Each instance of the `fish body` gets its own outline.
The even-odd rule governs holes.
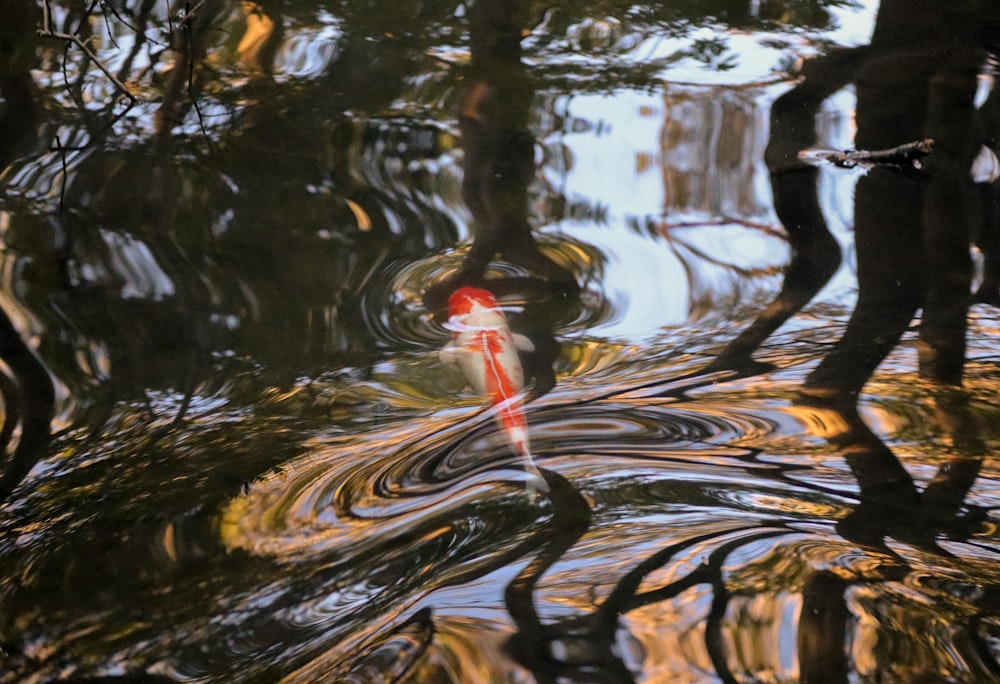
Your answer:
[[[496,419],[516,455],[524,460],[531,477],[529,488],[543,491],[548,488],[533,462],[523,405],[524,375],[517,349],[530,350],[534,349],[529,339],[510,331],[505,316],[490,291],[471,287],[462,287],[455,291],[449,299],[449,328],[453,334],[452,342],[442,350],[441,357],[444,362],[459,365],[471,387],[484,397],[497,412]]]

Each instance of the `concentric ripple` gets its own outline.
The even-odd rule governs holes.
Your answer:
[[[228,546],[246,548],[262,554],[316,553],[353,546],[431,521],[449,521],[460,511],[498,499],[534,517],[545,502],[526,492],[523,465],[511,454],[490,412],[470,406],[404,420],[392,428],[383,427],[376,433],[339,435],[323,443],[318,442],[310,455],[253,484],[248,493],[233,501],[224,514],[222,536]],[[763,438],[776,429],[775,421],[763,414],[712,407],[678,406],[670,403],[643,405],[607,400],[587,404],[557,403],[557,396],[529,407],[528,420],[537,464],[572,480],[585,480],[595,475],[627,478],[667,462],[721,464],[744,469],[753,450],[738,445],[742,440]]]
[[[444,344],[449,334],[439,323],[443,316],[444,295],[436,310],[427,293],[443,290],[460,269],[469,249],[467,244],[429,257],[398,264],[395,273],[385,281],[385,288],[373,287],[364,293],[363,306],[365,320],[379,344],[395,349],[422,348]],[[583,330],[616,314],[599,291],[590,292],[585,285],[600,279],[604,255],[592,246],[564,235],[553,235],[541,233],[536,240],[542,252],[556,264],[572,272],[577,282],[584,285],[584,295],[566,304],[555,323],[561,331]],[[522,292],[516,298],[516,309],[543,304],[547,296],[554,297],[560,288],[547,283],[543,277],[511,262],[496,260],[485,273],[485,278],[525,284]]]

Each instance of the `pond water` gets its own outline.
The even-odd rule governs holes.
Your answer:
[[[993,0],[707,0],[641,5],[612,0],[439,2],[113,2],[41,2],[0,6],[0,344],[4,458],[0,475],[0,682],[100,681],[273,682],[1000,682],[1000,424],[1000,184],[999,17]],[[522,344],[527,430],[546,491],[538,491],[484,400],[440,353],[456,333],[446,300],[462,284],[489,290]]]

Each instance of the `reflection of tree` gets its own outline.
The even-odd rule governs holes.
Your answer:
[[[907,679],[920,676],[920,663],[953,656],[915,636],[928,652],[923,655],[904,654],[898,662],[884,655],[908,629],[905,623],[883,622],[882,614],[868,615],[868,606],[858,607],[859,596],[874,595],[875,611],[899,610],[899,620],[943,622],[970,670],[996,677],[1000,673],[983,626],[998,615],[1000,591],[990,578],[955,579],[983,594],[969,606],[909,606],[886,585],[919,587],[926,579],[926,557],[959,572],[958,561],[938,541],[971,539],[983,521],[979,511],[962,512],[962,503],[978,471],[977,445],[950,459],[920,494],[893,454],[854,413],[823,408],[815,416],[841,428],[830,439],[844,453],[861,486],[860,500],[835,525],[844,547],[831,540],[833,552],[801,543],[804,530],[792,515],[735,524],[723,531],[702,531],[687,526],[671,530],[658,550],[637,552],[629,569],[615,578],[613,587],[590,607],[567,618],[563,609],[543,619],[535,599],[544,575],[566,559],[603,515],[592,511],[593,491],[586,499],[568,483],[548,474],[553,517],[531,562],[506,586],[506,604],[517,630],[506,645],[510,655],[542,682],[633,682],[653,655],[632,644],[625,620],[651,606],[671,606],[676,616],[700,612],[697,644],[687,641],[688,648],[704,653],[712,670],[704,674],[726,682],[744,681],[755,674],[751,667],[776,667],[778,655],[768,652],[769,660],[759,664],[740,650],[759,635],[752,617],[744,616],[747,605],[763,595],[768,606],[781,605],[781,594],[798,596],[798,621],[779,626],[795,630],[793,664],[802,682],[848,682],[862,665],[854,657],[872,657],[878,668]],[[796,477],[796,466],[755,472],[757,492],[766,478],[814,491],[820,502],[829,494],[820,486]],[[942,406],[941,418],[959,437],[964,429],[962,408]],[[578,556],[565,564],[575,586],[587,584],[589,567]],[[881,651],[859,641],[872,622],[880,625]],[[703,664],[692,652],[677,652],[665,644],[658,657]],[[865,559],[855,564],[839,559],[857,554]],[[788,645],[792,634],[782,631],[779,638]],[[776,611],[758,617],[761,621],[774,620]],[[902,552],[886,540],[904,545]],[[760,547],[771,547],[771,558]],[[813,514],[804,507],[805,520]]]
[[[64,219],[33,211],[14,212],[4,235],[16,275],[14,293],[44,327],[43,355],[81,400],[94,397],[76,365],[80,356],[92,356],[90,378],[113,385],[115,400],[132,399],[149,389],[219,382],[206,367],[214,352],[230,350],[274,367],[280,381],[307,375],[315,368],[372,361],[374,342],[362,316],[362,292],[381,277],[383,263],[437,252],[454,241],[447,220],[423,204],[411,177],[404,188],[376,183],[388,160],[401,166],[435,152],[419,141],[436,130],[418,117],[376,120],[426,67],[420,51],[453,29],[456,20],[415,14],[452,11],[446,3],[408,12],[411,3],[340,3],[346,33],[339,58],[313,81],[284,85],[261,78],[245,88],[198,60],[206,52],[219,57],[208,36],[165,74],[175,96],[154,142],[137,125],[117,145],[73,157]],[[62,550],[48,557],[27,548],[18,567],[35,586],[4,589],[17,595],[3,634],[11,639],[67,624],[34,616],[65,609],[65,591],[77,595],[110,577],[136,593],[88,596],[95,618],[76,634],[100,633],[111,643],[142,639],[137,649],[202,648],[203,609],[194,605],[234,592],[229,579],[261,583],[260,594],[223,603],[210,635],[221,643],[234,635],[224,612],[258,619],[236,639],[241,661],[281,669],[283,654],[303,658],[302,631],[272,632],[272,613],[343,590],[338,573],[296,574],[279,604],[273,603],[274,568],[266,561],[251,574],[233,556],[213,565],[203,561],[217,550],[209,539],[184,569],[207,586],[149,597],[148,587],[172,588],[177,577],[149,579],[145,531],[120,522],[151,514],[148,502],[128,491],[129,506],[111,500],[112,515],[86,508],[95,476],[81,472],[78,498],[70,503],[101,522],[54,542]],[[642,606],[665,601],[697,583],[713,590],[706,638],[718,675],[730,681],[720,623],[736,592],[723,575],[724,562],[747,543],[785,533],[780,527],[748,530],[746,537],[692,536],[637,561],[591,618],[569,623],[543,622],[530,602],[539,577],[585,528],[589,514],[579,494],[563,486],[552,499],[559,520],[548,546],[509,587],[507,603],[520,631],[510,648],[541,676],[605,673],[626,680],[632,676],[611,647],[617,619]],[[841,526],[843,537],[879,547],[886,536],[911,539],[920,548],[936,552],[928,538],[938,529],[964,540],[970,533],[956,512],[978,470],[977,445],[959,439],[968,432],[962,406],[941,409],[942,419],[952,422],[958,452],[916,500],[911,480],[885,445],[873,437],[850,404],[837,415],[848,426],[830,440],[848,454],[862,489],[862,503]],[[473,158],[469,202],[489,239],[489,226],[525,226],[520,213],[524,179],[530,175],[523,118],[531,85],[514,74],[507,92],[487,79],[468,91],[465,139]],[[810,198],[816,174],[804,166],[786,174],[773,166],[779,210],[797,252],[781,298],[717,363],[742,360],[817,290],[838,259]],[[846,679],[843,647],[850,617],[843,596],[855,580],[817,571],[803,583],[803,614],[799,631],[804,680]],[[37,59],[32,48],[5,75],[3,123],[17,130],[18,145],[1,138],[3,162],[22,157],[52,129],[38,130],[38,112],[55,105],[29,81]],[[24,418],[14,473],[30,468],[31,448],[47,436],[50,397],[40,370],[11,336],[9,342],[24,362],[20,379],[16,354],[7,363],[15,380],[38,391],[6,403],[8,421],[16,405]],[[220,451],[231,452],[233,435],[254,440],[253,455],[281,460],[295,436],[284,423],[255,433],[253,422],[215,432],[181,482],[215,490],[218,480],[204,475]],[[808,66],[804,84],[776,106],[776,119],[796,116],[795,97],[807,102],[803,131],[812,132],[811,106],[838,85],[808,71],[839,62],[831,57]],[[699,543],[713,546],[706,563],[678,580],[644,588],[641,579]],[[383,564],[379,580],[403,596],[419,592],[434,563],[399,587],[393,572],[419,554],[401,543],[398,565]],[[54,118],[69,126],[77,143],[92,141],[107,121],[90,111],[76,121],[64,112]],[[123,634],[118,611],[152,605],[158,608],[137,632]],[[938,365],[946,379],[955,360],[953,330],[944,320]],[[770,11],[830,3],[717,3],[731,18],[758,4]],[[266,2],[253,11],[280,27],[296,6]],[[228,115],[200,120],[185,100],[190,82],[203,103]],[[357,584],[371,581],[366,558],[337,558]],[[516,119],[490,131],[491,108],[504,93],[515,99],[499,111]],[[89,647],[75,635],[53,659],[72,660]],[[162,626],[189,609],[172,640],[156,643]],[[266,75],[272,53],[247,49],[254,70]],[[68,72],[75,97],[87,91],[86,67]],[[561,643],[562,663],[539,657],[538,645]],[[81,540],[108,552],[103,559],[79,558]],[[409,545],[438,533],[436,518],[426,529],[404,536]],[[265,639],[276,648],[274,663],[251,654]],[[240,403],[252,404],[269,380],[258,377]],[[884,567],[882,577],[907,577],[905,560]],[[504,567],[535,547],[522,544],[495,564]],[[628,10],[620,3],[585,3],[588,12]],[[150,474],[164,492],[154,501],[163,506],[176,487]],[[403,600],[374,605],[384,615],[405,609]],[[998,602],[988,586],[982,620]],[[484,174],[507,163],[500,184]],[[453,579],[456,584],[484,571],[475,567]],[[157,456],[171,462],[185,451],[166,450]],[[205,155],[204,134],[221,143]],[[187,490],[185,500],[168,504],[181,511],[192,505]],[[307,632],[319,640],[328,623]],[[110,367],[101,371],[101,353],[110,355]],[[776,141],[792,129],[776,125]],[[194,67],[203,81],[183,78]],[[352,149],[371,154],[360,164]],[[38,586],[54,589],[37,601]],[[489,543],[502,546],[506,529]],[[238,663],[214,664],[231,673]],[[866,53],[848,52],[844,64]],[[946,301],[951,281],[939,285]],[[368,629],[361,615],[352,626]],[[996,97],[982,113],[996,110]]]
[[[806,64],[803,83],[775,102],[769,158],[778,210],[796,248],[784,289],[770,309],[728,348],[716,363],[726,363],[734,348],[747,355],[821,287],[839,261],[816,202],[816,170],[795,159],[796,152],[811,145],[811,120],[823,99],[852,81],[857,84],[857,147],[868,149],[886,148],[929,137],[936,141],[927,173],[875,167],[857,183],[855,216],[859,295],[845,333],[804,383],[805,402],[829,408],[840,426],[827,435],[844,453],[862,489],[863,508],[880,506],[927,507],[948,517],[955,513],[975,477],[983,450],[965,430],[970,423],[963,401],[944,401],[938,411],[947,433],[954,437],[957,454],[920,495],[899,461],[859,417],[855,406],[858,393],[909,326],[918,309],[923,309],[919,337],[920,377],[942,385],[961,386],[965,359],[966,313],[971,300],[970,243],[976,240],[985,253],[986,282],[995,282],[997,220],[995,213],[978,208],[980,192],[970,180],[970,169],[984,142],[995,146],[996,132],[974,106],[978,74],[989,49],[996,49],[996,11],[981,2],[961,2],[946,9],[928,2],[918,8],[889,0],[882,3],[871,45],[841,52]],[[990,113],[998,97],[996,89],[981,111]],[[873,526],[868,533],[877,538],[885,527]],[[792,211],[809,216],[804,220],[791,217]]]
[[[782,31],[793,27],[797,31],[829,28],[833,20],[828,9],[843,4],[838,0],[773,1],[759,2],[747,0],[696,0],[638,5],[626,0],[571,0],[557,5],[532,8],[540,14],[545,11],[544,30],[531,37],[535,48],[544,59],[535,67],[551,82],[569,81],[563,89],[577,90],[584,78],[589,88],[605,90],[626,85],[640,90],[661,82],[662,71],[676,61],[689,58],[715,70],[731,69],[737,65],[740,55],[730,49],[728,37],[723,30],[711,33],[698,31],[707,24],[749,31],[760,30]],[[638,45],[654,45],[666,38],[687,41],[677,50],[655,58],[646,57],[641,64],[622,65]],[[575,57],[585,54],[587,60],[567,68],[559,58],[569,54]]]
[[[61,277],[23,282],[18,298],[41,326],[60,332],[49,337],[50,367],[76,398],[90,394],[106,375],[92,371],[113,356],[114,395],[119,397],[186,377],[197,387],[213,354],[246,344],[265,361],[293,348],[357,358],[374,347],[362,303],[364,285],[378,285],[384,266],[398,256],[412,257],[454,242],[454,225],[446,213],[410,190],[427,182],[420,176],[387,177],[386,168],[442,154],[435,140],[441,131],[417,114],[382,120],[422,77],[441,69],[432,48],[463,34],[466,20],[448,2],[427,7],[404,0],[378,4],[344,2],[326,8],[322,19],[310,3],[148,2],[74,4],[50,0],[30,4],[31,12],[7,7],[0,31],[0,133],[0,158],[11,193],[29,198],[10,215],[11,237],[35,233],[40,215],[50,217],[53,239],[10,256],[42,264]],[[543,257],[528,236],[523,204],[534,167],[527,121],[536,84],[519,63],[521,29],[544,18],[546,29],[533,36],[530,49],[541,55],[563,49],[549,37],[566,34],[585,17],[619,17],[630,33],[669,27],[684,36],[706,12],[737,26],[764,25],[803,3],[763,3],[755,16],[751,2],[636,11],[630,3],[573,2],[547,14],[531,4],[493,29],[493,44],[472,44],[479,66],[451,69],[434,87],[440,100],[465,76],[461,123],[468,164],[465,197],[481,229],[469,265],[474,270],[497,251],[566,287],[571,279]],[[275,79],[275,64],[290,41],[326,22],[338,31],[330,60],[305,79]],[[140,101],[123,113],[117,90],[78,45],[35,36],[45,6],[52,9],[52,31],[79,39]],[[142,271],[163,276],[168,290],[129,288],[131,277]],[[615,70],[621,84],[635,72],[653,79],[658,65]],[[831,2],[809,2],[818,18]],[[54,290],[65,300],[55,307],[47,296]],[[628,48],[624,43],[611,46],[609,56]],[[58,211],[50,200],[66,192]],[[477,10],[477,22],[495,21]]]
[[[857,83],[857,147],[867,149],[887,148],[923,138],[934,138],[935,146],[927,174],[876,167],[858,182],[856,197],[856,237],[859,295],[845,333],[805,382],[803,403],[816,406],[828,441],[842,453],[860,485],[861,502],[837,527],[843,537],[894,558],[883,568],[882,580],[902,581],[911,571],[908,562],[890,550],[884,540],[891,537],[942,557],[950,555],[935,542],[939,534],[966,540],[972,533],[971,521],[959,516],[962,504],[980,469],[984,449],[970,430],[972,422],[960,392],[939,403],[938,416],[954,450],[922,493],[892,451],[870,429],[856,411],[857,394],[909,326],[918,309],[923,308],[919,339],[920,376],[931,382],[954,386],[961,385],[965,358],[966,312],[970,302],[971,266],[968,247],[975,238],[986,253],[986,282],[994,282],[996,215],[968,209],[977,206],[968,173],[981,145],[996,136],[980,126],[973,103],[979,69],[990,45],[982,28],[997,17],[984,3],[969,2],[944,8],[931,2],[916,6],[889,1],[882,3],[871,46],[840,52],[805,64],[802,83],[775,102],[772,113],[772,141],[768,150],[776,207],[795,251],[781,293],[768,309],[717,358],[713,367],[739,367],[778,326],[801,308],[827,281],[839,263],[836,245],[826,228],[816,197],[817,170],[795,159],[796,152],[812,145],[812,119],[823,99],[851,82]],[[838,635],[822,649],[826,653],[803,673],[803,681],[847,681],[844,637],[851,619],[844,600],[852,581],[817,574],[819,593],[805,591],[799,649],[814,643],[819,633]],[[981,654],[989,651],[978,629],[969,630]],[[982,660],[995,677],[1000,671],[992,656]]]
[[[736,367],[749,363],[751,354],[779,327],[811,300],[836,271],[841,261],[838,243],[828,230],[820,207],[816,189],[820,171],[801,162],[788,163],[788,159],[813,143],[814,129],[813,118],[821,103],[845,84],[846,80],[839,77],[852,66],[855,59],[854,53],[840,53],[825,59],[824,63],[836,77],[816,81],[809,78],[811,63],[807,63],[806,78],[802,84],[778,99],[772,106],[771,123],[771,142],[765,155],[770,169],[776,211],[786,231],[792,252],[792,259],[786,270],[784,281],[780,293],[751,326],[730,343],[713,364],[719,367]]]
[[[11,375],[0,374],[0,394],[3,400],[4,417],[0,435],[0,456],[4,457],[0,465],[0,505],[5,501],[42,455],[50,439],[50,424],[53,414],[54,388],[47,371],[25,344],[5,313],[0,310],[0,357]],[[8,456],[8,448],[18,423],[21,431],[16,448]]]
[[[7,4],[0,8],[0,100],[3,104],[0,108],[0,173],[15,159],[32,148],[38,135],[36,129],[41,118],[41,110],[38,89],[30,73],[33,63],[34,41],[30,40],[36,20],[36,13],[28,10],[24,7]]]
[[[0,66],[4,99],[0,127],[12,127],[1,143],[0,162],[18,158],[6,178],[26,178],[41,193],[65,170],[62,207],[54,213],[40,196],[31,210],[11,212],[5,237],[11,262],[30,263],[14,292],[49,335],[42,353],[75,398],[85,405],[105,393],[114,401],[133,398],[151,388],[172,387],[186,392],[210,382],[213,355],[234,347],[286,365],[295,357],[332,359],[370,356],[374,347],[361,303],[365,288],[396,255],[413,254],[452,237],[452,225],[428,204],[413,202],[398,180],[372,177],[365,157],[389,143],[404,163],[441,153],[424,141],[433,128],[408,127],[383,127],[337,113],[316,118],[317,104],[337,97],[345,109],[384,108],[405,86],[404,59],[381,63],[378,91],[343,81],[350,69],[334,69],[307,94],[258,79],[226,90],[232,77],[213,69],[223,34],[218,3],[199,3],[183,22],[166,13],[159,2],[134,6],[59,12],[57,29],[97,45],[92,33],[133,34],[137,40],[110,60],[107,47],[100,52],[119,76],[155,102],[136,106],[110,130],[112,104],[90,96],[101,79],[72,48],[64,56],[68,82],[56,74],[44,88],[35,88],[29,73],[38,64],[32,41],[0,40],[0,51],[14,50]],[[238,53],[256,74],[269,72],[274,37],[257,34]],[[358,38],[343,40],[341,59],[357,61],[370,50],[367,33],[375,18],[353,24]],[[3,27],[33,37],[35,15],[10,8],[15,15]],[[34,137],[63,150],[63,157],[24,157]],[[242,118],[218,116],[220,105],[250,101]],[[39,111],[50,112],[50,125],[37,130]],[[146,136],[144,115],[155,115],[152,138]],[[251,8],[251,17],[264,21],[267,6]],[[133,134],[122,144],[107,144],[125,132]],[[150,97],[152,85],[163,86],[162,97]],[[280,26],[285,18],[272,14],[270,24]],[[69,98],[61,109],[51,98]],[[54,122],[66,124],[53,138]],[[211,151],[203,144],[205,134],[213,140]],[[59,214],[42,226],[46,212]]]
[[[897,544],[948,565],[954,559],[939,540],[970,540],[982,520],[982,512],[964,504],[988,450],[978,435],[961,386],[965,359],[966,314],[971,298],[970,243],[975,241],[985,254],[986,272],[980,296],[988,298],[996,282],[997,215],[989,203],[996,191],[980,192],[969,179],[969,171],[983,143],[995,144],[996,129],[986,128],[1000,95],[995,91],[978,113],[973,105],[978,73],[997,38],[982,27],[996,25],[996,13],[983,3],[967,2],[944,9],[936,3],[913,3],[882,2],[872,45],[834,53],[805,64],[802,82],[774,103],[768,160],[777,211],[794,252],[781,292],[765,311],[710,364],[708,371],[761,372],[751,357],[760,345],[823,287],[840,264],[840,251],[824,220],[817,195],[818,169],[798,160],[797,153],[813,144],[814,118],[823,100],[850,83],[857,85],[857,146],[879,150],[930,137],[936,142],[925,172],[875,167],[859,181],[855,206],[859,297],[845,332],[804,383],[800,408],[823,427],[823,436],[842,454],[859,485],[860,499],[836,525],[839,535],[877,559],[864,573],[811,567],[797,587],[801,600],[796,656],[802,682],[846,682],[859,665],[851,661],[851,648],[859,637],[853,597],[861,588],[874,588],[889,611],[894,602],[885,585],[920,582],[921,571]],[[581,617],[542,622],[532,602],[540,577],[578,542],[590,525],[588,504],[575,493],[552,488],[553,506],[562,529],[507,588],[507,605],[519,631],[510,641],[511,653],[541,681],[634,681],[614,646],[619,617],[648,603],[672,600],[696,584],[710,588],[712,599],[704,624],[704,642],[716,677],[728,683],[741,680],[731,668],[733,646],[721,636],[720,623],[737,595],[723,569],[728,557],[747,543],[794,533],[778,525],[742,529],[738,535],[708,534],[673,543],[639,561],[592,612]],[[922,492],[893,452],[860,417],[857,396],[882,360],[892,351],[920,308],[923,312],[919,336],[919,375],[936,388],[936,420],[951,449]],[[998,591],[994,582],[983,581],[976,615],[952,615],[949,628],[961,631],[977,661],[967,667],[991,678],[1000,677],[1000,668],[983,625],[996,616]],[[655,570],[669,565],[695,544],[709,549],[702,564],[660,587],[648,588],[642,582]],[[877,664],[906,678],[920,677],[918,657],[895,665],[890,658]]]
[[[986,54],[985,32],[963,33],[962,29],[990,18],[976,2],[949,11],[946,34],[940,34],[942,15],[934,8],[905,12],[883,2],[872,44],[808,62],[803,70],[803,83],[775,101],[772,113],[772,139],[767,154],[777,211],[794,250],[782,292],[763,315],[721,354],[717,366],[745,359],[782,323],[800,309],[825,283],[839,264],[839,252],[819,209],[816,187],[818,170],[796,159],[797,152],[812,145],[813,117],[824,99],[849,83],[858,83],[857,146],[868,149],[887,148],[927,137],[937,141],[927,174],[875,168],[858,182],[856,205],[856,242],[858,257],[859,300],[844,335],[805,383],[809,394],[855,396],[881,361],[893,349],[918,309],[922,307],[920,369],[924,377],[948,384],[960,384],[964,359],[964,332],[971,277],[969,243],[977,236],[981,245],[994,243],[993,216],[968,213],[974,191],[968,172],[982,144],[990,137],[978,122],[973,104],[979,68]],[[990,251],[985,260],[990,265],[996,258]],[[986,281],[996,279],[988,268]]]
[[[462,195],[475,220],[475,238],[458,271],[444,281],[428,288],[423,301],[432,312],[441,313],[450,293],[461,284],[472,284],[488,288],[499,295],[512,294],[527,301],[529,307],[574,295],[580,290],[572,272],[542,252],[534,238],[528,218],[529,185],[535,174],[534,140],[528,126],[534,88],[521,60],[521,49],[524,3],[518,2],[475,3],[470,16],[471,69],[459,110],[464,155]],[[527,375],[535,377],[535,392],[542,395],[555,384],[552,365],[559,352],[551,328],[529,331],[536,350],[528,358]],[[529,272],[526,277],[486,278],[487,268],[497,255]]]
[[[469,81],[460,106],[459,118],[465,155],[464,164],[463,197],[476,221],[475,239],[451,287],[463,283],[483,284],[483,276],[490,262],[499,254],[511,262],[527,268],[556,288],[572,291],[576,286],[572,273],[541,252],[533,237],[528,219],[528,187],[535,174],[534,140],[528,128],[534,88],[521,60],[521,47],[524,4],[519,2],[477,3],[470,18],[472,65]],[[531,283],[522,281],[512,285],[508,278],[506,283],[494,283],[498,287],[523,287]]]
[[[509,640],[507,647],[513,657],[532,672],[540,683],[564,681],[622,683],[635,681],[635,672],[631,672],[618,649],[617,634],[622,616],[643,606],[672,600],[691,588],[703,585],[711,587],[714,597],[705,624],[705,643],[717,676],[727,682],[737,681],[730,671],[722,627],[730,597],[723,575],[723,568],[728,557],[742,546],[789,533],[785,530],[763,527],[759,530],[744,530],[734,535],[713,533],[700,535],[694,534],[682,541],[670,544],[639,562],[617,582],[613,589],[593,612],[576,618],[546,624],[539,619],[533,599],[533,593],[542,575],[570,549],[587,530],[591,521],[590,508],[584,498],[565,481],[550,476],[554,531],[558,531],[537,553],[531,563],[506,587],[506,604],[519,631]],[[704,562],[677,580],[652,589],[643,583],[648,575],[676,561],[687,552],[699,547],[712,549]]]

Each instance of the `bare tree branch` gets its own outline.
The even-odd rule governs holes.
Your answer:
[[[131,104],[137,103],[140,99],[130,91],[128,87],[117,78],[103,62],[76,33],[64,33],[53,30],[51,20],[51,9],[49,0],[43,0],[43,26],[36,32],[40,36],[65,41],[78,47],[105,75],[113,83],[117,90],[129,100]]]
[[[805,160],[816,159],[829,162],[842,168],[867,167],[883,165],[919,169],[923,169],[920,160],[933,152],[934,139],[923,139],[886,149],[873,151],[861,150],[836,151],[828,150],[806,150],[800,153],[800,158]]]

